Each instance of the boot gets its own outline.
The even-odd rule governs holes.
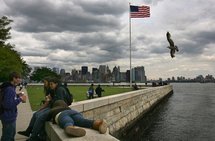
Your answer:
[[[66,133],[67,134],[71,136],[80,137],[81,137],[86,135],[86,131],[82,128],[73,126],[68,126],[64,129]]]
[[[102,134],[106,133],[107,129],[107,122],[106,121],[102,119],[103,120],[97,119],[99,120],[95,120],[93,124],[93,129],[97,130],[98,131]]]

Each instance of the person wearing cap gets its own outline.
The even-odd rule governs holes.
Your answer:
[[[21,81],[21,76],[20,74],[16,72],[12,72],[9,76],[9,82],[6,82],[1,85],[1,88],[3,96],[4,97],[1,102],[4,110],[0,117],[2,124],[2,132],[1,141],[14,141],[15,136],[16,132],[16,119],[18,114],[17,105],[21,103],[19,102],[26,102],[26,96],[22,94],[17,94],[16,91],[16,87]]]
[[[50,111],[49,116],[51,120],[52,118],[53,123],[55,123],[59,125],[63,130],[64,128],[65,133],[70,136],[80,137],[85,136],[86,132],[84,129],[85,128],[92,128],[93,129],[99,131],[99,133],[103,134],[106,133],[107,129],[107,122],[103,119],[92,120],[84,118],[82,114],[79,112],[69,108],[66,103],[62,100],[58,100],[53,104],[53,108]],[[83,128],[80,127],[85,127]]]

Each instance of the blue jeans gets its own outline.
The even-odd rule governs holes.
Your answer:
[[[37,118],[43,114],[46,110],[49,110],[49,108],[44,108],[46,109],[43,109],[39,111],[34,112],[33,116],[32,117],[28,127],[27,130],[31,130],[29,131],[31,132],[33,128]]]
[[[45,123],[48,119],[48,115],[50,111],[50,108],[48,107],[44,109],[36,112],[34,113],[29,125],[29,127],[33,128],[32,129],[32,133],[31,136],[32,138],[37,137],[40,132],[41,134],[41,131],[44,131],[44,127]]]
[[[14,141],[15,140],[14,137],[15,139],[16,129],[16,121],[15,121],[11,123],[3,123],[2,121],[2,127],[3,125],[2,130],[2,134],[1,141]]]
[[[64,110],[66,111],[62,111],[58,118],[59,126],[64,129],[68,126],[76,126],[88,128],[92,128],[94,120],[85,119],[80,113],[74,110]]]

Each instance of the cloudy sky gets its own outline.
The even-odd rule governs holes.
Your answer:
[[[99,65],[108,65],[111,70],[115,66],[120,66],[121,71],[126,71],[129,67],[129,22],[128,18],[129,10],[128,3],[136,5],[148,5],[151,9],[151,18],[131,19],[132,35],[132,66],[144,66],[148,79],[166,78],[174,76],[183,76],[193,78],[200,74],[204,75],[211,74],[215,76],[215,55],[215,0],[158,0],[119,0],[0,0],[0,16],[6,15],[14,21],[12,25],[12,38],[9,42],[15,45],[15,49],[20,52],[24,60],[31,66],[43,66],[64,68],[69,72],[74,68],[79,69],[83,66],[88,65],[90,70],[94,67],[99,67]],[[166,32],[169,31],[175,43],[179,48],[175,58],[171,58],[169,54],[168,43],[166,39]]]

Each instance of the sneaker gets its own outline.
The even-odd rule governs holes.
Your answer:
[[[86,135],[86,131],[82,128],[77,127],[73,126],[67,126],[65,129],[65,131],[68,135],[77,137],[81,137]]]
[[[30,133],[26,131],[18,131],[17,133],[24,136],[29,137],[30,135]]]

